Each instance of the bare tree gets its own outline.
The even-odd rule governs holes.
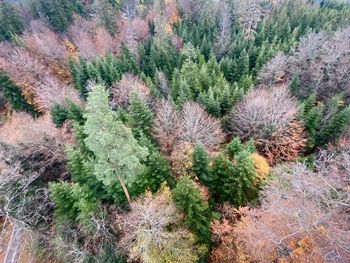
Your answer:
[[[131,203],[131,212],[123,214],[116,214],[116,220],[115,224],[124,233],[119,243],[119,247],[129,258],[130,262],[139,260],[143,262],[155,263],[165,261],[165,259],[175,262],[196,262],[203,251],[198,245],[195,245],[195,240],[190,232],[182,226],[183,216],[176,208],[172,200],[170,190],[163,187],[161,191],[154,196],[149,193]]]
[[[122,76],[120,81],[113,84],[110,89],[110,92],[112,96],[112,104],[115,108],[115,106],[119,106],[125,109],[127,109],[129,105],[129,101],[131,92],[136,92],[139,97],[143,102],[148,103],[150,98],[150,91],[146,85],[137,77],[131,74],[127,73]]]
[[[266,14],[266,11],[262,9],[261,5],[260,4],[260,0],[239,0],[233,2],[233,8],[234,18],[239,22],[243,29],[246,37],[249,38],[253,38],[258,24],[263,18]]]
[[[231,17],[230,10],[227,4],[224,3],[220,9],[218,31],[218,33],[215,44],[215,52],[217,57],[220,58],[226,54],[229,50],[231,42]]]
[[[259,70],[258,79],[259,83],[267,85],[271,85],[280,84],[286,81],[287,75],[287,71],[288,67],[287,62],[288,60],[286,55],[285,55],[281,52],[280,51],[277,55],[264,65],[260,71]]]
[[[167,78],[164,73],[165,72],[159,71],[157,69],[155,76],[155,83],[158,89],[165,98],[169,98],[168,97],[170,93],[170,91],[169,84]]]
[[[288,87],[285,85],[268,88],[270,89],[260,88],[254,89],[248,92],[241,102],[240,102],[234,107],[229,115],[229,122],[230,128],[233,134],[241,136],[244,139],[251,137],[258,138],[268,138],[276,130],[286,125],[296,116],[297,110],[297,104],[294,98],[290,95]]]
[[[174,106],[171,102],[163,99],[155,105],[155,117],[153,121],[152,129],[152,133],[158,144],[161,150],[164,154],[169,155],[171,152],[177,139],[177,133],[179,128],[178,115]]]
[[[312,172],[303,164],[293,164],[275,167],[273,174],[277,177],[264,188],[261,208],[254,208],[245,212],[241,222],[236,225],[236,235],[245,252],[251,256],[250,260],[257,261],[272,261],[283,258],[296,262],[315,262],[315,260],[326,262],[347,262],[350,258],[350,235],[348,225],[348,216],[350,205],[350,195],[346,190],[349,180],[350,155],[348,148],[339,152],[321,152],[316,162],[316,172]]]
[[[180,140],[189,142],[193,144],[201,144],[209,150],[211,150],[218,146],[223,140],[224,135],[221,129],[221,125],[219,120],[208,115],[202,107],[198,104],[194,102],[186,102],[183,106],[180,114],[179,125],[179,138]]]

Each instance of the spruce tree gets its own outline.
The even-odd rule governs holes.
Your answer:
[[[58,32],[62,32],[66,31],[73,21],[73,7],[71,1],[67,0],[37,0],[33,1],[34,9],[39,16],[44,15],[54,30]]]
[[[26,101],[24,96],[22,94],[20,87],[17,86],[4,72],[0,70],[0,91],[5,100],[10,103],[13,109],[17,111],[24,111],[34,115],[35,113],[34,107]]]
[[[196,234],[199,241],[203,243],[208,243],[210,239],[211,234],[210,229],[211,213],[208,206],[204,203],[201,197],[198,189],[196,189],[193,182],[189,177],[183,177],[177,184],[175,188],[172,192],[173,199],[177,207],[184,212],[185,216],[185,224]]]
[[[244,150],[236,155],[235,160],[236,164],[235,165],[235,176],[234,180],[235,182],[232,191],[231,200],[237,207],[245,204],[256,197],[256,190],[252,183],[254,179],[256,174],[253,162],[251,158],[251,152]]]
[[[151,131],[152,119],[153,115],[150,109],[144,103],[135,92],[132,92],[131,95],[130,101],[130,105],[128,109],[129,113],[129,123],[132,128],[133,133],[136,138],[140,138],[143,134],[149,137],[150,139],[151,135]]]
[[[57,103],[55,103],[51,108],[50,112],[51,114],[52,121],[55,125],[57,127],[61,127],[68,118],[68,111],[66,107]]]
[[[5,41],[12,40],[13,36],[17,33],[19,35],[23,33],[24,29],[24,24],[22,19],[13,5],[9,3],[2,1],[0,4],[0,42]]]
[[[101,85],[97,85],[90,91],[86,107],[84,131],[87,136],[85,142],[86,146],[93,152],[95,157],[94,170],[95,175],[98,180],[102,181],[104,185],[108,186],[118,182],[121,185],[128,201],[130,198],[127,188],[135,182],[137,175],[141,173],[144,167],[140,162],[148,156],[148,150],[140,146],[132,134],[131,130],[127,128],[117,119],[117,115],[109,107],[109,103],[108,94],[105,88]]]
[[[249,74],[249,56],[246,50],[247,49],[243,49],[239,56],[238,63],[238,68],[240,77],[241,76],[248,76]]]
[[[209,186],[211,182],[211,176],[209,168],[209,158],[208,154],[205,149],[202,145],[196,145],[193,152],[192,157],[192,167],[193,171],[198,178],[200,182],[207,186]]]
[[[113,36],[115,35],[117,29],[116,18],[115,20],[116,15],[116,11],[111,3],[107,0],[98,0],[97,3],[97,11],[99,18],[101,21],[101,23],[109,33]]]

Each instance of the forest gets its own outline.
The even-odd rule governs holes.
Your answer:
[[[350,262],[350,1],[333,0],[22,0],[0,0],[0,261],[6,263],[254,263],[293,263]]]

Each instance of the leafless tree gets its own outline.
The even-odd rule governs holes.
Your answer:
[[[169,155],[172,150],[177,139],[177,134],[179,127],[178,114],[176,110],[170,101],[163,99],[156,104],[155,111],[155,117],[153,121],[152,129],[152,133],[163,153]]]
[[[129,105],[129,101],[131,92],[136,92],[140,99],[147,104],[150,98],[150,91],[146,85],[137,77],[131,74],[127,73],[122,76],[120,81],[113,84],[110,89],[110,92],[112,96],[112,104],[114,107],[119,106],[125,109],[127,109]]]
[[[161,93],[165,98],[168,98],[170,91],[170,90],[167,78],[163,72],[161,71],[156,71],[155,78],[155,82],[156,86]]]
[[[288,258],[295,262],[313,261],[336,262],[347,262],[350,258],[350,235],[348,225],[348,215],[350,207],[350,196],[346,188],[349,182],[349,169],[350,161],[349,148],[338,153],[334,152],[321,152],[316,161],[316,172],[312,172],[302,163],[279,166],[274,169],[273,173],[277,178],[270,182],[264,189],[261,207],[246,211],[241,223],[237,224],[236,233],[239,241],[243,246],[247,254],[251,256],[251,260],[273,261],[279,258]]]
[[[202,107],[198,104],[194,102],[186,102],[183,106],[180,114],[179,123],[179,138],[180,140],[189,142],[193,144],[201,144],[209,150],[211,150],[218,146],[223,140],[224,135],[221,129],[221,125],[219,120],[209,116]]]
[[[249,91],[242,101],[240,102],[234,107],[229,115],[229,123],[232,133],[239,136],[244,139],[251,137],[258,138],[267,138],[277,129],[286,125],[294,118],[297,112],[297,104],[294,98],[290,95],[288,87],[284,85],[268,88],[259,88]]]
[[[286,81],[288,65],[287,64],[288,59],[286,55],[285,55],[281,52],[278,53],[278,54],[262,67],[263,68],[259,71],[258,78],[259,83],[264,84],[269,86],[271,85],[278,84],[282,83]]]
[[[230,47],[231,41],[231,17],[230,10],[227,4],[224,3],[220,9],[219,18],[218,33],[215,44],[215,52],[217,57],[220,58],[228,52]]]
[[[31,31],[29,33],[28,31],[21,37],[25,44],[29,49],[34,51],[49,58],[56,59],[64,62],[65,54],[65,49],[63,44],[58,35],[46,27],[42,21],[34,20],[30,22],[30,27]]]
[[[199,253],[198,248],[195,244],[192,234],[182,226],[183,216],[176,208],[172,200],[169,188],[164,188],[154,196],[149,193],[131,203],[131,212],[123,214],[116,214],[116,220],[115,225],[123,232],[123,236],[119,242],[119,246],[131,262],[139,260],[146,262],[154,263],[162,261],[166,258],[175,262],[196,262]]]
[[[239,22],[243,29],[246,37],[249,38],[253,38],[256,29],[258,24],[263,18],[266,12],[266,11],[262,9],[261,5],[259,4],[260,0],[239,0],[233,2],[233,8],[234,18]]]
[[[180,7],[187,17],[191,18],[194,20],[196,20],[200,18],[201,16],[201,12],[204,10],[205,0],[180,0],[179,3]]]
[[[1,58],[0,61],[0,66],[22,90],[22,93],[28,102],[33,104],[37,111],[43,112],[48,111],[54,102],[61,102],[68,97],[77,103],[81,103],[79,97],[76,91],[64,84],[63,81],[58,78],[48,64],[47,64],[41,59],[35,56],[23,48],[15,47],[8,44],[1,44],[0,53]]]

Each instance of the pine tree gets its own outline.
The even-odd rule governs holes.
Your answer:
[[[22,19],[13,5],[9,3],[2,1],[0,4],[0,42],[5,41],[12,40],[13,36],[17,33],[19,35],[23,33],[24,29],[24,24]]]
[[[90,91],[84,116],[86,119],[84,126],[84,131],[87,136],[85,140],[85,145],[95,154],[94,172],[97,179],[103,182],[104,185],[108,186],[118,182],[122,187],[129,202],[130,198],[127,188],[135,182],[137,175],[141,173],[144,167],[140,162],[148,156],[148,150],[140,146],[132,134],[131,130],[123,125],[117,118],[117,114],[109,109],[109,104],[108,94],[104,86],[98,85]]]
[[[172,192],[174,202],[178,208],[184,212],[185,216],[185,224],[196,234],[199,241],[203,243],[208,243],[211,235],[210,228],[211,214],[209,208],[203,201],[201,198],[199,190],[195,188],[193,181],[188,177],[183,177],[177,184],[175,188]]]
[[[207,186],[209,186],[211,182],[211,176],[209,166],[209,158],[208,154],[204,148],[204,147],[200,145],[196,145],[193,152],[192,159],[192,167],[193,171],[198,178],[200,182]]]
[[[153,115],[150,109],[144,103],[135,92],[132,92],[131,95],[130,101],[130,105],[128,109],[129,113],[129,121],[130,125],[132,128],[133,133],[136,138],[140,138],[143,134],[149,137],[150,138],[151,136],[150,131],[151,133],[151,128]]]
[[[34,108],[31,104],[27,103],[23,95],[22,94],[20,87],[17,86],[4,72],[0,70],[0,92],[7,102],[9,102],[14,110],[19,111],[24,111],[29,113],[33,115],[35,114]]]

